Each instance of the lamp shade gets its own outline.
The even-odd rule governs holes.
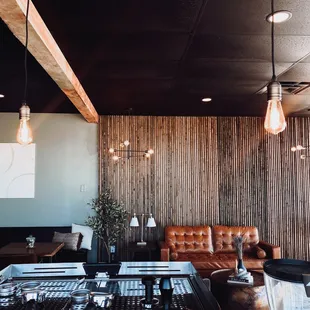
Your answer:
[[[138,217],[137,219],[135,212],[134,215],[131,219],[130,223],[130,227],[138,227],[139,225]]]
[[[153,228],[151,227],[156,227],[156,223],[153,217],[152,218],[152,214],[150,214],[150,218],[149,216],[146,227]]]

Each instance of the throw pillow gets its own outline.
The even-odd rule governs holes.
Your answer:
[[[257,257],[261,259],[266,257],[266,253],[263,249],[258,246],[255,246],[255,249]]]
[[[72,223],[72,233],[80,232],[81,233],[83,237],[81,245],[81,249],[84,249],[91,250],[92,240],[93,235],[93,231],[89,226],[81,225],[76,224]]]
[[[178,256],[178,253],[176,252],[171,252],[170,257],[171,260],[173,261],[177,260]]]
[[[63,250],[64,249],[75,251],[79,250],[82,241],[82,237],[81,233],[64,233],[54,232],[54,234],[52,242],[63,242],[64,244]]]

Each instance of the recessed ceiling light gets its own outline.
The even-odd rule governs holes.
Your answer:
[[[4,95],[2,94],[0,94],[0,98],[4,98]]]
[[[281,11],[277,11],[272,15],[273,14],[269,14],[266,18],[267,21],[271,23],[272,23],[274,19],[274,23],[280,23],[285,22],[291,18],[292,17],[292,13],[290,11],[284,10],[279,10]]]
[[[213,99],[209,98],[204,98],[203,97],[202,102],[206,102],[204,103],[209,102]]]

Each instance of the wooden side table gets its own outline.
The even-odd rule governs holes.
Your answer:
[[[137,245],[137,243],[135,242],[129,242],[128,247],[128,251],[130,254],[130,260],[135,261],[136,252],[137,253],[147,253],[148,255],[148,260],[151,261],[152,259],[152,253],[153,253],[158,250],[158,246],[157,242],[147,242],[146,245]]]
[[[264,282],[263,273],[252,271],[250,271],[253,278],[253,285],[235,284],[228,284],[227,281],[229,275],[233,273],[233,270],[227,269],[214,271],[211,275],[211,288],[212,292],[218,301],[221,306],[223,310],[228,309],[232,310],[235,309],[267,310],[269,309],[266,291],[265,289]]]
[[[0,255],[28,255],[32,254],[35,255],[40,258],[48,258],[50,263],[51,261],[52,263],[52,258],[64,247],[64,243],[60,243],[58,242],[54,243],[50,242],[36,242],[34,248],[26,248],[27,245],[24,241],[23,243],[10,243],[0,249]]]

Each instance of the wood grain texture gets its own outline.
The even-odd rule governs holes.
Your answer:
[[[310,259],[309,247],[310,223],[310,180],[309,176],[310,160],[300,160],[300,154],[291,152],[290,147],[297,144],[309,145],[310,118],[289,118],[287,129],[277,136],[268,135],[263,128],[263,118],[255,117],[168,117],[131,116],[102,116],[100,132],[100,168],[101,188],[110,187],[115,197],[124,204],[130,213],[152,212],[158,225],[156,229],[145,229],[145,240],[163,240],[164,227],[168,225],[198,225],[202,224],[213,225],[217,224],[230,225],[254,225],[258,227],[261,239],[281,246],[282,256],[301,259]],[[111,156],[107,151],[109,147],[118,147],[120,143],[126,139],[130,140],[132,148],[145,150],[152,147],[155,152],[151,159],[137,158],[123,160],[116,164],[112,161]],[[126,246],[128,242],[139,239],[140,229],[128,229],[120,244],[121,259],[127,259]]]
[[[88,122],[94,123],[98,122],[99,117],[93,105],[60,49],[32,2],[30,0],[29,7],[29,32],[29,39],[28,50],[36,59],[76,107]],[[25,45],[25,15],[27,4],[27,0],[6,0],[0,2],[0,16],[20,42]]]

